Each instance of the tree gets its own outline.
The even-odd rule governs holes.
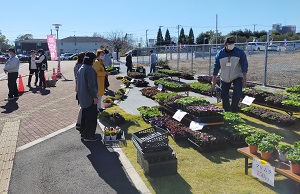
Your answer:
[[[200,33],[196,39],[196,44],[209,44],[209,39],[210,41],[211,36],[213,36],[213,31],[208,31],[204,33],[203,31],[201,34]]]
[[[0,51],[5,51],[10,47],[13,45],[9,45],[8,40],[4,34],[3,36],[1,30],[0,33]]]
[[[158,29],[157,37],[157,41],[156,45],[160,45],[159,46],[163,44],[164,42],[164,40],[162,34],[161,28]]]
[[[23,35],[19,35],[16,39],[16,41],[20,41],[24,40],[33,39],[33,35],[31,34],[25,34]]]
[[[127,33],[125,37],[123,36],[123,32],[118,31],[114,31],[108,34],[108,40],[113,43],[114,51],[115,51],[117,56],[119,56],[119,52],[121,51],[122,47],[124,47],[126,43]]]
[[[93,37],[103,37],[100,33],[94,32],[92,36]]]
[[[182,27],[181,29],[178,42],[180,44],[185,44],[186,42],[185,37],[184,30]]]
[[[171,39],[170,34],[168,29],[167,28],[165,35],[165,45],[171,45],[172,43],[171,44]]]
[[[188,39],[187,44],[192,45],[195,43],[194,36],[194,34],[192,28],[190,28]]]

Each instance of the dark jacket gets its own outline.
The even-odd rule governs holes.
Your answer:
[[[132,66],[132,56],[131,55],[127,55],[126,60],[126,66]]]
[[[48,70],[47,57],[43,54],[41,55],[37,57],[36,56],[36,61],[37,69],[42,70]]]

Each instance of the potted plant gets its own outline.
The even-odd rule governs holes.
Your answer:
[[[104,108],[106,108],[110,106],[112,104],[113,100],[111,97],[107,97],[102,100]]]
[[[258,145],[266,135],[266,134],[260,131],[256,131],[256,132],[245,138],[245,141],[248,145],[250,153],[254,154],[257,153],[258,147]]]
[[[263,141],[267,141],[275,145],[276,146],[278,145],[281,140],[283,140],[283,137],[274,133],[270,133],[266,135],[267,136],[262,139]]]
[[[119,90],[118,90],[114,93],[115,95],[115,99],[117,99],[117,100],[122,98],[124,94],[121,90],[120,88]]]
[[[110,130],[106,127],[105,126],[104,133],[104,139],[105,141],[110,140]]]
[[[295,174],[300,175],[300,149],[295,147],[287,154],[287,158],[290,162],[290,168],[291,172]]]
[[[117,130],[112,127],[110,129],[110,134],[111,140],[116,140],[117,136]]]
[[[281,161],[285,162],[289,161],[288,160],[286,157],[289,151],[290,152],[292,150],[292,146],[287,144],[280,144],[277,146],[276,147],[278,151],[278,157]]]
[[[275,147],[276,146],[272,143],[267,141],[263,141],[258,144],[258,148],[261,152],[261,158],[264,160],[269,160],[273,151]]]

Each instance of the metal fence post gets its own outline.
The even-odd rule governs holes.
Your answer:
[[[194,48],[192,45],[191,50],[191,74],[193,74],[193,64],[194,52]]]
[[[269,32],[267,32],[267,40],[265,48],[266,48],[265,51],[265,62],[264,66],[265,64],[264,71],[263,86],[267,86],[267,64],[268,52],[269,38]]]
[[[211,57],[212,59],[211,52],[211,45],[209,45],[209,72],[208,70],[209,74],[208,72],[209,76],[211,76],[211,63],[212,61]]]

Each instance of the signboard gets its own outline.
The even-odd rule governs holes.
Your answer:
[[[177,111],[173,116],[174,119],[180,122],[182,119],[182,118],[188,113],[181,110],[177,110]]]
[[[253,176],[270,185],[274,187],[274,180],[275,168],[273,167],[268,163],[266,161],[254,158],[253,157],[252,166],[252,176]]]
[[[162,91],[163,87],[162,84],[158,84],[158,90],[161,91]]]
[[[253,102],[255,99],[255,98],[247,96],[246,95],[242,101],[242,103],[247,105],[250,106]]]
[[[202,130],[205,125],[204,123],[198,123],[194,121],[193,120],[190,124],[189,128],[193,131],[200,130]]]
[[[54,34],[52,35],[47,35],[47,39],[48,47],[50,52],[51,60],[57,60],[57,52],[56,39]]]

